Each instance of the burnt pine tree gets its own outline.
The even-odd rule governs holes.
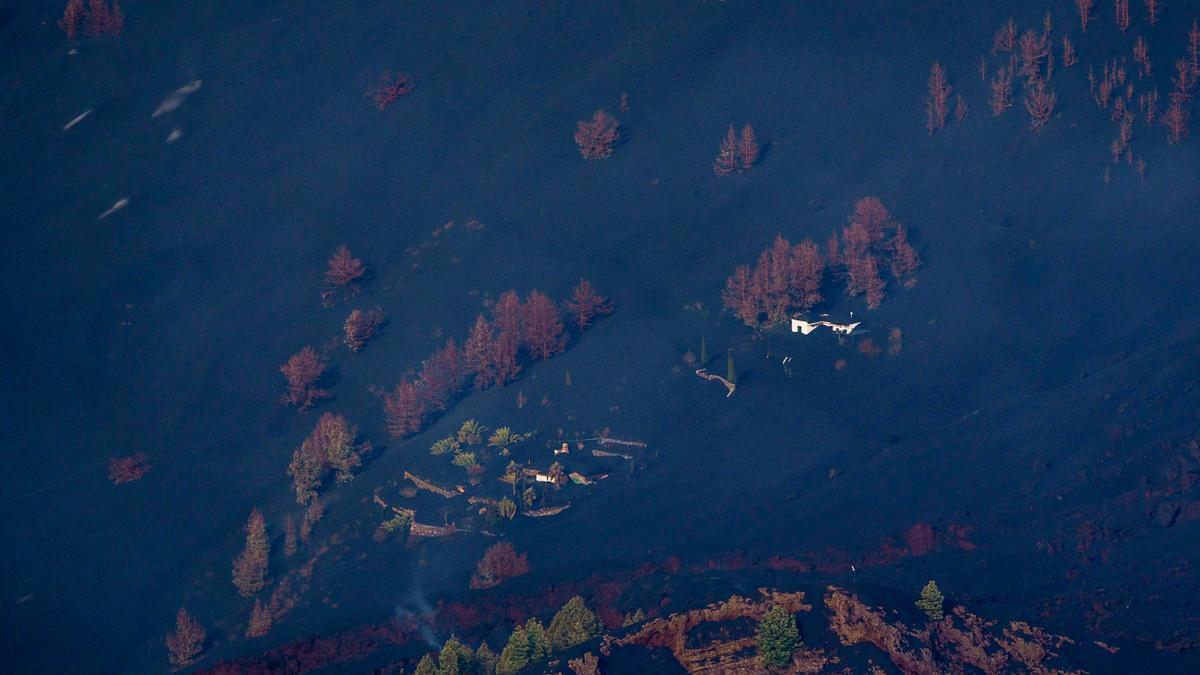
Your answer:
[[[241,595],[248,597],[265,588],[269,553],[269,543],[266,532],[265,521],[261,511],[256,508],[253,509],[246,526],[246,538],[244,550],[235,560],[233,566],[233,581]]]

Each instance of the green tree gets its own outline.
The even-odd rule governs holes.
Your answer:
[[[727,352],[727,374],[726,379],[731,383],[737,385],[737,373],[732,349]]]
[[[550,651],[549,646],[544,627],[538,619],[534,618],[527,621],[525,625],[525,630],[528,641],[528,663],[535,663],[547,657]]]
[[[439,655],[437,675],[466,675],[473,671],[473,654],[471,650],[460,642],[455,637],[451,637],[444,645]]]
[[[522,626],[518,625],[514,629],[496,664],[496,671],[498,675],[510,675],[517,672],[529,664],[528,654],[529,650],[529,642],[527,634]]]
[[[599,635],[601,631],[601,625],[599,619],[586,605],[580,596],[574,596],[554,616],[546,633],[552,650],[557,651],[573,647]]]
[[[924,612],[931,621],[940,621],[944,616],[943,611],[944,597],[935,582],[931,580],[925,586],[921,592],[919,600],[914,604]]]
[[[702,368],[706,367],[709,359],[706,337],[702,336],[700,348],[700,364]]]
[[[769,610],[763,617],[759,625],[757,639],[759,655],[765,665],[774,668],[781,668],[791,662],[792,655],[800,644],[799,634],[794,615],[788,612],[784,608],[776,606]]]
[[[624,617],[622,627],[628,627],[646,620],[645,612],[641,608],[637,608],[634,612],[625,614]]]
[[[437,665],[431,654],[426,653],[422,658],[414,671],[414,675],[439,675]]]
[[[485,641],[481,643],[475,654],[475,658],[480,675],[495,675],[498,658]]]

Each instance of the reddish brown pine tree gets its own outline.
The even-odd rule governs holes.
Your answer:
[[[108,7],[106,0],[89,0],[88,11],[86,17],[86,23],[85,30],[86,34],[92,37],[98,37],[104,33],[104,28],[107,22]]]
[[[1188,34],[1189,41],[1188,46],[1189,64],[1191,72],[1191,78],[1193,83],[1200,79],[1200,25],[1195,18]]]
[[[176,628],[174,632],[167,635],[165,641],[171,665],[178,668],[191,664],[203,650],[207,635],[202,625],[182,607],[178,611],[176,617]]]
[[[916,282],[914,275],[920,264],[919,256],[907,240],[907,229],[901,224],[897,224],[895,235],[890,243],[891,255],[891,271],[897,281],[907,287],[912,287]]]
[[[580,283],[573,289],[571,295],[564,303],[574,325],[581,330],[588,328],[596,317],[609,314],[613,311],[611,303],[605,297],[598,294],[587,279],[581,279]]]
[[[104,32],[111,35],[119,36],[123,33],[124,25],[124,19],[123,12],[120,5],[119,0],[113,0],[112,4],[105,21]]]
[[[945,71],[939,62],[935,61],[931,68],[928,83],[927,114],[927,130],[931,136],[936,130],[944,128],[948,110],[948,104],[950,89]]]
[[[1178,73],[1170,79],[1174,86],[1173,90],[1169,97],[1172,100],[1188,101],[1193,97],[1197,80],[1196,75],[1186,59],[1181,58],[1177,60],[1175,64]]]
[[[843,264],[841,257],[839,240],[836,231],[832,231],[827,241],[826,246],[826,259],[828,264],[831,269]]]
[[[1152,26],[1156,25],[1158,18],[1158,0],[1144,0],[1147,12],[1147,21]]]
[[[345,289],[353,293],[359,292],[356,282],[365,277],[365,268],[361,260],[353,257],[346,245],[340,245],[329,261],[325,277],[327,284],[332,287]]]
[[[1152,69],[1148,49],[1148,44],[1143,36],[1138,36],[1133,47],[1133,58],[1134,62],[1142,66],[1141,73],[1142,77],[1150,75]]]
[[[1043,64],[1048,58],[1050,54],[1050,45],[1047,33],[1038,34],[1031,30],[1026,30],[1021,36],[1019,43],[1019,49],[1021,64],[1018,73],[1027,80],[1040,77]]]
[[[728,175],[738,168],[737,154],[738,140],[732,125],[728,128],[726,136],[722,141],[718,155],[714,162],[714,174],[721,176]]]
[[[1114,0],[1114,7],[1116,23],[1119,29],[1124,32],[1128,29],[1131,23],[1129,8],[1129,0]]]
[[[563,324],[557,307],[553,300],[539,290],[532,290],[527,297],[523,309],[522,342],[527,345],[534,358],[545,359],[562,351],[567,343]]]
[[[1069,68],[1077,63],[1078,63],[1078,57],[1072,43],[1068,37],[1065,34],[1062,38],[1062,62],[1065,68]]]
[[[288,515],[285,520],[285,531],[284,550],[285,556],[289,557],[295,554],[298,548],[298,535],[295,516]]]
[[[1016,24],[1014,19],[1010,17],[1007,22],[1000,27],[994,35],[993,39],[992,54],[1002,52],[1011,53],[1015,47],[1017,34]]]
[[[871,282],[872,275],[878,277],[877,263],[873,255],[864,254],[857,257],[846,257],[846,264],[847,282],[845,292],[852,297],[858,296],[866,291]]]
[[[447,409],[447,404],[452,397],[461,390],[461,384],[463,376],[463,357],[454,339],[450,338],[443,347],[436,351],[422,366],[417,385],[426,405],[436,410],[443,411]]]
[[[1086,33],[1087,28],[1091,15],[1091,10],[1095,0],[1074,0],[1080,17],[1082,32]]]
[[[760,297],[759,304],[767,313],[767,325],[774,325],[787,319],[787,310],[791,303],[789,286],[791,266],[791,244],[778,233],[776,238],[768,249],[761,254],[753,276],[757,280],[754,285],[755,291]]]
[[[792,249],[789,262],[789,277],[788,284],[790,304],[806,312],[822,300],[821,290],[825,264],[817,245],[809,239],[806,239]]]
[[[725,307],[733,311],[735,315],[747,325],[753,328],[759,327],[759,316],[760,312],[753,288],[752,274],[748,266],[740,265],[735,270],[734,274],[727,279],[725,288],[722,292],[722,300]]]
[[[464,361],[468,372],[474,375],[474,383],[477,389],[486,389],[496,383],[496,370],[493,360],[493,353],[494,333],[491,323],[481,314],[477,318],[464,345]]]
[[[855,260],[859,260],[872,250],[873,242],[873,235],[863,223],[851,222],[847,227],[843,228],[842,237],[842,255],[843,263],[849,267]]]
[[[470,583],[471,589],[480,589],[494,587],[507,579],[523,575],[529,572],[530,568],[526,554],[518,554],[512,544],[508,542],[500,542],[488,548],[483,557],[479,562]]]
[[[752,126],[746,124],[741,131],[740,139],[737,148],[737,158],[741,169],[749,169],[757,162],[759,155],[759,148]]]
[[[246,637],[259,637],[267,635],[272,625],[272,615],[269,606],[264,604],[260,599],[256,599],[255,603],[246,633]]]
[[[394,76],[390,73],[384,73],[376,87],[369,92],[369,96],[373,99],[377,108],[382,111],[399,99],[411,93],[415,87],[412,78],[401,71]]]
[[[884,290],[885,282],[881,279],[874,255],[863,259],[860,273],[865,294],[868,308],[872,310],[877,309],[884,297]]]
[[[504,386],[515,380],[521,369],[518,357],[519,348],[521,343],[521,336],[510,332],[503,331],[498,333],[491,347],[491,358],[495,371],[495,385]]]
[[[308,504],[301,523],[299,531],[299,538],[301,542],[306,542],[310,537],[315,524],[321,520],[324,514],[324,508],[323,504],[319,498],[314,498]]]
[[[361,350],[370,339],[374,337],[384,320],[382,309],[376,308],[365,312],[359,309],[353,310],[347,318],[344,324],[344,342],[351,351],[356,353]]]
[[[63,16],[57,24],[67,35],[68,39],[74,39],[77,34],[79,26],[84,16],[84,4],[83,0],[68,0],[64,9]]]
[[[325,371],[326,364],[311,347],[307,346],[291,357],[280,369],[288,384],[288,392],[282,399],[285,404],[298,406],[301,411],[307,409],[317,400],[330,397],[330,392],[315,386]]]
[[[266,573],[268,568],[269,546],[264,519],[260,509],[254,508],[247,522],[245,546],[241,554],[233,562],[233,582],[242,596],[248,597],[262,590],[266,584]]]
[[[851,222],[861,224],[869,234],[872,245],[882,241],[884,237],[885,229],[893,226],[891,215],[881,201],[877,197],[869,196],[860,199],[855,203],[853,212],[851,216]]]
[[[121,484],[139,480],[149,472],[152,466],[149,457],[143,453],[136,453],[132,455],[110,459],[108,465],[108,478],[115,484]]]
[[[507,333],[520,336],[521,332],[521,321],[523,313],[523,308],[518,295],[515,290],[511,289],[502,293],[492,308],[493,325],[498,333]]]
[[[1038,132],[1047,123],[1053,113],[1056,102],[1056,96],[1053,91],[1047,89],[1044,81],[1039,78],[1033,78],[1027,85],[1025,89],[1025,106],[1030,115],[1030,128]]]
[[[619,137],[619,123],[602,109],[596,111],[590,121],[578,121],[574,139],[579,147],[581,154],[585,159],[592,160],[607,158],[612,155],[613,148]]]
[[[384,397],[384,403],[387,433],[394,438],[404,438],[418,432],[423,424],[425,415],[425,405],[417,386],[409,380],[402,380],[393,391]]]
[[[89,0],[86,22],[85,31],[89,36],[96,37],[107,34],[118,36],[123,32],[124,24],[123,13],[118,2],[114,2],[111,8],[105,0]]]
[[[1173,97],[1171,105],[1167,109],[1161,116],[1161,118],[1168,131],[1168,141],[1172,144],[1177,144],[1187,137],[1189,132],[1188,112],[1182,105],[1181,100],[1177,97]]]
[[[998,69],[996,77],[990,81],[990,91],[989,104],[994,116],[999,115],[1012,106],[1012,70],[1006,66]]]

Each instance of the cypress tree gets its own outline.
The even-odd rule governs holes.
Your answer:
[[[529,663],[529,640],[523,627],[518,625],[513,631],[496,664],[496,671],[498,675],[510,675],[519,671]]]
[[[495,675],[498,658],[485,641],[481,643],[475,654],[475,658],[480,675]]]
[[[939,621],[944,617],[943,608],[944,598],[935,582],[931,580],[925,586],[921,592],[920,599],[914,604],[924,612],[931,621]]]
[[[432,656],[427,652],[422,658],[414,671],[414,675],[438,675],[438,667]]]
[[[452,636],[444,645],[440,653],[438,661],[438,675],[466,675],[472,671],[473,652]]]
[[[700,361],[701,367],[706,367],[709,359],[706,337],[702,336],[700,348]]]
[[[784,608],[776,606],[769,610],[760,621],[757,638],[759,654],[764,664],[773,668],[782,668],[790,663],[793,654],[800,644],[799,634],[794,615],[788,612]]]
[[[737,373],[732,349],[727,352],[727,374],[726,379],[730,382],[736,385],[737,383]]]
[[[599,619],[586,605],[580,596],[574,596],[554,616],[546,633],[551,647],[555,652],[575,646],[601,634],[601,625]]]
[[[544,628],[540,621],[537,618],[527,621],[525,627],[528,643],[528,663],[535,663],[540,661],[548,656],[550,651],[548,642]]]

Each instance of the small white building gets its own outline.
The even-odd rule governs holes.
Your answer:
[[[810,322],[798,319],[791,319],[791,332],[799,332],[807,336],[819,327],[825,326],[830,328],[833,332],[848,335],[862,322],[857,322],[850,324],[839,324],[823,320],[815,322]]]

